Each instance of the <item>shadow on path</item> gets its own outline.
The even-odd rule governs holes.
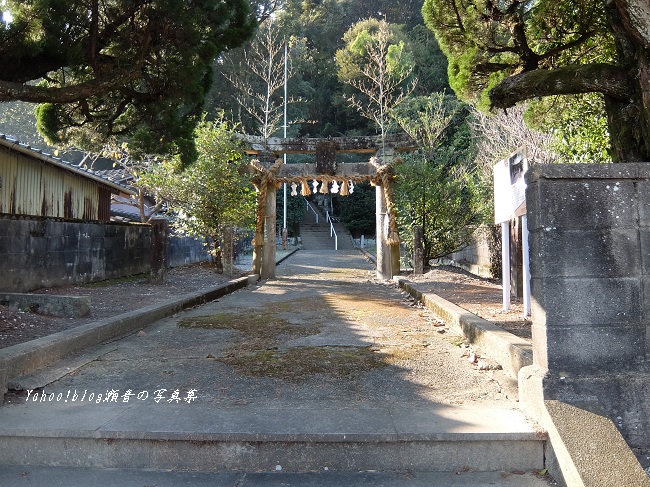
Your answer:
[[[289,470],[302,471],[333,464],[333,468],[424,468],[436,462],[436,469],[450,470],[470,463],[479,469],[536,468],[543,459],[526,466],[528,450],[537,448],[539,436],[490,374],[474,369],[461,355],[458,338],[439,333],[427,311],[419,308],[393,285],[374,281],[374,270],[358,252],[299,252],[278,267],[277,278],[236,292],[213,302],[159,321],[138,334],[110,344],[103,356],[40,390],[31,391],[20,402],[0,408],[0,439],[14,442],[0,463],[32,462],[45,463],[56,457],[57,451],[34,453],[34,444],[51,443],[53,451],[62,446],[53,439],[65,440],[62,464],[123,467],[160,468],[155,459],[190,470],[237,469],[272,469],[282,454]],[[447,441],[456,434],[467,434],[477,441],[468,454],[450,452],[448,460],[433,460],[421,443]],[[247,455],[252,443],[267,442],[281,449],[254,465]],[[399,442],[399,454],[383,447],[368,460],[367,447],[340,448],[343,441],[363,445]],[[508,451],[486,446],[487,440],[524,442]],[[212,464],[206,455],[206,442],[220,450]],[[360,448],[365,460],[355,457],[353,448]],[[219,442],[234,442],[236,446],[225,447]],[[121,439],[120,448],[110,446]],[[149,441],[138,447],[136,441]]]

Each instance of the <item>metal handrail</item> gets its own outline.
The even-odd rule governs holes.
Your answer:
[[[311,205],[307,199],[303,197],[303,198],[306,203],[308,209],[312,209],[310,210],[315,214],[316,220],[316,224],[320,223],[319,222],[319,218],[318,214]]]
[[[338,238],[336,232],[334,228],[334,223],[332,218],[327,210],[326,215],[327,220],[330,224],[330,237],[334,236],[335,242],[335,250],[338,250]]]

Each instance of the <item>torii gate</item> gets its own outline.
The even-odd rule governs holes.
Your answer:
[[[249,165],[249,171],[254,174],[253,183],[259,191],[258,197],[255,236],[253,240],[253,273],[259,273],[261,279],[275,278],[276,226],[276,190],[284,183],[295,183],[300,184],[303,197],[311,193],[307,181],[314,180],[321,182],[321,193],[328,193],[328,183],[335,181],[343,182],[341,195],[346,195],[345,189],[349,181],[354,182],[369,181],[376,186],[376,230],[377,252],[377,278],[388,279],[399,273],[400,263],[399,238],[394,211],[393,198],[394,164],[399,162],[398,153],[417,149],[415,142],[405,134],[382,137],[337,137],[325,139],[313,138],[265,138],[248,136],[243,139],[249,147],[245,152],[258,157]],[[367,163],[336,163],[336,152],[375,154]],[[315,163],[297,164],[283,164],[280,154],[315,153]]]

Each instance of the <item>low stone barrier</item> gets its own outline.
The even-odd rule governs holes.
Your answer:
[[[86,296],[73,296],[42,294],[18,293],[0,293],[0,305],[6,306],[13,309],[23,310],[35,313],[59,317],[70,317],[74,318],[86,316],[90,311],[90,297]]]

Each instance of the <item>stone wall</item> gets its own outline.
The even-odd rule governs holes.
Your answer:
[[[207,252],[207,248],[203,239],[199,239],[192,237],[172,235],[169,238],[169,256],[168,261],[170,267],[177,267],[193,263],[210,260],[210,256]]]
[[[641,459],[641,453],[650,450],[650,404],[649,343],[647,336],[650,324],[650,163],[637,164],[533,166],[527,174],[527,196],[532,298],[533,361],[540,381],[542,400],[558,400],[609,417]],[[532,370],[519,386],[525,390],[536,370]]]
[[[0,217],[0,292],[27,292],[40,288],[67,284],[92,282],[149,272],[151,268],[151,232],[150,225],[114,223],[91,223],[64,221],[49,219],[26,219],[11,217]],[[197,243],[192,239],[170,239],[170,254],[174,256],[172,266],[204,260],[206,255],[201,255]]]
[[[469,243],[460,250],[449,255],[445,259],[450,264],[464,269],[476,275],[490,278],[499,276],[493,276],[493,265],[491,260],[488,235],[489,230],[486,226],[481,226],[472,233]]]

